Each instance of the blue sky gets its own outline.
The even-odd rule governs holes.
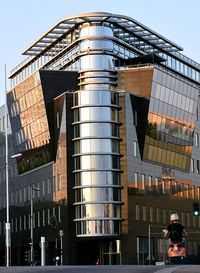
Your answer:
[[[5,85],[5,77],[4,68],[6,63],[7,69],[7,73],[26,57],[21,55],[21,52],[36,39],[62,18],[90,11],[98,11],[107,12],[124,15],[134,18],[155,31],[176,43],[184,48],[184,54],[200,63],[200,21],[199,17],[200,5],[200,0],[194,0],[187,1],[179,0],[170,0],[166,1],[156,0],[95,0],[37,0],[31,1],[19,0],[15,1],[11,0],[6,0],[1,2],[0,23],[1,32],[0,65],[0,105],[4,104],[5,98],[4,93]],[[9,81],[7,84],[9,90]]]

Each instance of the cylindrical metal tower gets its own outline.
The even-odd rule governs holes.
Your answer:
[[[120,167],[119,138],[119,122],[118,113],[119,109],[118,94],[115,90],[116,80],[116,72],[112,55],[113,49],[113,41],[112,43],[113,32],[111,26],[97,23],[83,24],[80,31],[80,51],[82,55],[80,59],[81,69],[79,72],[80,88],[74,95],[74,104],[73,108],[74,112],[74,145],[75,151],[74,155],[75,167],[74,171],[75,175],[75,187],[76,231],[77,237],[94,236],[119,236],[121,219],[120,210],[121,205],[120,194]]]

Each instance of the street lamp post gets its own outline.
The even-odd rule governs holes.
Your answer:
[[[11,237],[10,222],[10,218],[9,199],[9,175],[8,156],[8,122],[7,103],[7,83],[6,64],[5,67],[5,111],[4,115],[5,115],[4,119],[5,125],[5,168],[6,196],[6,214],[5,233],[5,238],[6,258],[6,265],[8,268],[11,264]],[[22,156],[21,152],[17,154],[13,155],[12,154],[11,158],[16,158]]]
[[[6,266],[9,267],[10,265],[10,260],[11,252],[10,254],[11,246],[10,230],[9,207],[9,194],[8,167],[8,144],[7,117],[7,81],[6,68],[6,64],[5,67],[5,119],[4,117],[5,125],[5,169],[6,187],[6,215],[5,232],[6,236],[5,237],[6,255]]]
[[[63,230],[59,230],[60,240],[60,252],[61,266],[63,265],[63,238],[64,234]]]
[[[5,116],[5,131],[6,151],[6,160],[5,164],[6,172],[6,222],[5,226],[6,240],[6,266],[9,267],[11,262],[10,260],[11,252],[11,234],[10,229],[9,212],[9,191],[8,170],[8,144],[7,127],[7,110],[6,110],[5,111],[6,115]],[[5,105],[5,110],[6,108],[6,106]]]
[[[6,240],[6,265],[8,268],[11,264],[11,235],[10,224],[9,217],[10,219],[9,213],[10,215],[9,202],[9,174],[8,169],[9,171],[8,158],[8,142],[7,123],[7,111],[5,110],[6,113],[5,118],[5,130],[6,148],[6,222],[5,226]],[[11,158],[16,158],[21,156],[23,154],[19,153],[18,154],[12,155]]]
[[[30,264],[33,265],[34,263],[34,243],[33,228],[33,192],[36,191],[40,191],[40,189],[39,188],[31,187],[31,210],[30,219],[31,223],[30,221],[31,226],[30,228],[31,232],[30,237]]]
[[[16,158],[23,156],[22,155],[22,153],[16,153],[18,154],[14,154],[9,157],[13,159]]]
[[[151,226],[149,223],[148,228],[148,252],[149,264],[151,264]]]

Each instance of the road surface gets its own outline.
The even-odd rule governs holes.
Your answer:
[[[47,266],[43,267],[39,266],[20,267],[0,267],[0,273],[97,273],[134,273],[155,273],[153,272],[160,273],[200,273],[200,265],[186,265],[164,266],[152,266],[146,265],[148,266],[136,265],[122,265],[118,266]]]

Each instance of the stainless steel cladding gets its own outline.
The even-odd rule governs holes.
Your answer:
[[[80,50],[82,55],[80,59],[81,69],[79,72],[80,86],[80,90],[74,93],[74,105],[73,109],[74,113],[74,148],[75,152],[74,157],[75,190],[76,224],[76,233],[78,237],[92,236],[119,236],[121,219],[120,211],[121,205],[120,188],[120,164],[119,141],[119,122],[118,113],[119,109],[118,94],[115,90],[116,80],[116,73],[112,54],[114,46],[112,41],[113,33],[111,26],[95,25],[90,25],[86,24],[81,26],[80,35]]]

